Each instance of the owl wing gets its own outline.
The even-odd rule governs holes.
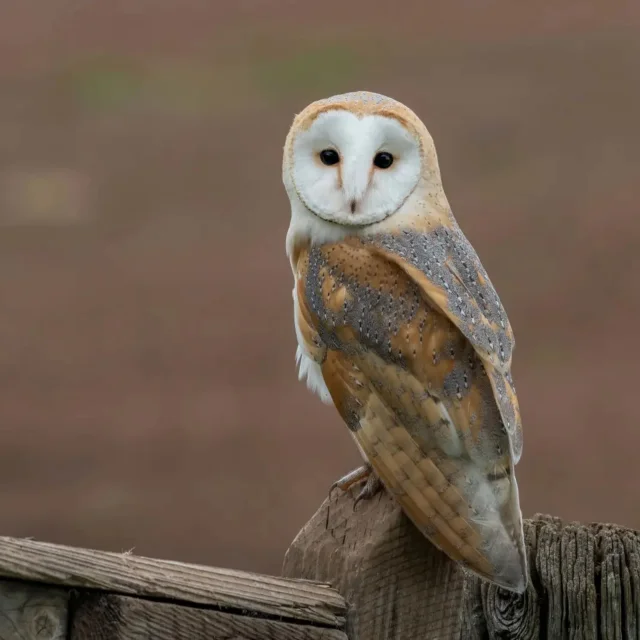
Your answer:
[[[491,282],[475,251],[455,222],[451,221],[450,226],[434,224],[424,233],[408,230],[399,233],[373,236],[369,241],[369,246],[380,255],[397,265],[415,281],[426,296],[454,324],[473,346],[482,361],[491,383],[504,425],[509,435],[514,463],[519,461],[522,451],[522,425],[519,405],[510,371],[515,340],[507,315]]]
[[[487,367],[474,345],[436,301],[429,296],[405,266],[390,257],[391,249],[378,241],[348,240],[301,251],[296,266],[297,321],[308,353],[318,361],[332,401],[380,478],[418,528],[449,556],[485,578],[511,589],[522,590],[526,582],[526,565],[517,485],[512,467],[513,455]]]

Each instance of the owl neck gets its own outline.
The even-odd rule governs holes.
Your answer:
[[[449,204],[442,188],[420,184],[397,212],[380,222],[361,227],[350,227],[327,221],[315,215],[296,197],[291,197],[291,219],[286,239],[286,251],[294,270],[300,252],[310,246],[338,242],[350,237],[360,237],[373,235],[379,233],[395,233],[404,229],[420,227],[427,221],[436,221],[446,226],[456,225]]]

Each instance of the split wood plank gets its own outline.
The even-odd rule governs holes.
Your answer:
[[[338,629],[317,626],[311,623],[299,624],[257,618],[250,615],[240,615],[143,600],[130,597],[106,594],[86,593],[79,596],[73,604],[74,613],[71,624],[70,640],[348,640],[346,634]]]
[[[265,617],[274,617],[293,622],[310,622],[336,628],[343,627],[346,608],[344,598],[328,585],[310,581],[303,582],[245,572],[142,557],[127,553],[121,554],[70,547],[24,539],[0,537],[0,577],[4,577],[84,589],[92,589],[124,595],[130,595],[212,607],[232,613],[250,611]]]

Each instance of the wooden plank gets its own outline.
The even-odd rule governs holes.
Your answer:
[[[370,640],[434,638],[448,640],[460,633],[460,608],[464,579],[462,571],[424,538],[385,491],[371,500],[359,502],[354,511],[354,498],[362,487],[358,485],[345,494],[338,490],[334,491],[298,535],[286,553],[282,574],[291,577],[327,581],[339,589],[351,606],[347,630],[349,636]]]
[[[348,640],[346,634],[340,630],[317,626],[313,624],[298,624],[258,618],[247,615],[228,614],[210,610],[194,608],[106,594],[86,593],[80,595],[73,604],[70,640],[268,640]]]
[[[221,608],[231,611],[249,610],[268,616],[275,616],[286,620],[315,622],[338,628],[344,625],[346,605],[341,595],[327,585],[309,581],[302,582],[232,570],[207,567],[164,560],[151,559],[130,554],[120,554],[69,547],[30,540],[0,537],[0,576],[67,586],[177,601]]]
[[[49,588],[38,585],[8,581],[0,581],[0,640],[64,640],[67,636],[67,621],[69,596],[67,591],[63,589]]]

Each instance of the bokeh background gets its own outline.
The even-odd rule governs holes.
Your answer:
[[[267,0],[3,0],[0,9],[0,533],[278,574],[287,544],[325,498],[329,484],[360,461],[339,417],[307,392],[295,374],[290,270],[283,248],[289,213],[280,175],[282,145],[293,115],[314,99],[353,89],[375,90],[406,102],[424,119],[436,140],[446,189],[459,223],[478,251],[508,311],[516,333],[515,373],[525,425],[525,450],[518,472],[525,516],[542,510],[569,519],[613,521],[640,529],[639,445],[640,281],[640,4],[632,0],[392,2],[329,0],[320,3]]]

